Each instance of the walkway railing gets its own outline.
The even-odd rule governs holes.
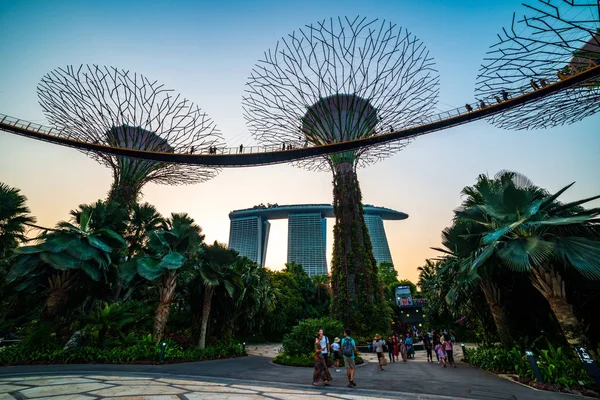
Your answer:
[[[287,162],[300,159],[358,149],[365,146],[372,146],[392,141],[406,139],[448,128],[491,116],[580,84],[600,76],[600,66],[595,66],[560,80],[547,81],[536,89],[529,87],[516,88],[520,94],[509,93],[505,101],[500,92],[497,99],[486,98],[464,106],[444,111],[422,119],[419,123],[390,132],[382,132],[370,137],[345,142],[306,147],[283,142],[282,145],[216,148],[214,153],[207,148],[194,153],[171,153],[137,150],[85,142],[60,136],[61,132],[50,127],[0,114],[0,129],[9,132],[36,139],[89,151],[100,152],[161,162],[230,167],[262,165]]]

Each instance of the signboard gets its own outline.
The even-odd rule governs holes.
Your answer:
[[[410,288],[409,286],[397,286],[395,290],[396,304],[401,307],[404,306],[411,306],[413,305],[413,301],[411,293]]]
[[[581,361],[589,376],[595,381],[597,389],[600,389],[600,369],[593,359],[590,353],[585,347],[581,346],[576,346],[575,349]]]

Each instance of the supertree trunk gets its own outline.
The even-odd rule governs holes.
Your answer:
[[[334,179],[334,210],[336,221],[334,228],[334,247],[331,267],[332,287],[331,313],[333,317],[343,322],[346,326],[359,333],[368,334],[379,330],[383,331],[389,328],[389,320],[388,309],[381,293],[376,264],[368,231],[364,219],[360,188],[355,169],[351,163],[340,163],[335,166]]]
[[[137,201],[143,182],[138,182],[134,179],[125,179],[119,176],[118,170],[113,174],[114,178],[107,200],[118,203],[125,209],[130,210]]]

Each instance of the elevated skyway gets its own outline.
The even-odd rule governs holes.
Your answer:
[[[38,140],[91,152],[99,152],[159,162],[218,167],[245,167],[284,163],[317,156],[353,150],[367,146],[374,146],[393,141],[407,139],[457,126],[495,115],[584,83],[600,76],[600,65],[553,82],[536,90],[525,91],[524,88],[519,88],[520,94],[511,93],[511,98],[497,103],[495,99],[485,99],[486,107],[480,107],[479,103],[470,105],[471,112],[465,106],[436,114],[423,120],[420,125],[394,131],[356,140],[324,145],[282,150],[281,146],[260,146],[217,149],[217,154],[199,153],[186,154],[180,153],[144,151],[81,141],[60,136],[61,132],[46,126],[0,114],[0,130]]]
[[[295,213],[319,213],[326,218],[334,218],[333,206],[330,204],[314,204],[292,205],[283,205],[271,204],[266,206],[256,206],[252,208],[232,211],[229,215],[229,219],[241,218],[253,216],[258,216],[267,220],[288,219],[289,215]],[[364,205],[363,207],[365,214],[380,216],[382,220],[403,220],[408,218],[407,214],[387,208],[370,205]]]

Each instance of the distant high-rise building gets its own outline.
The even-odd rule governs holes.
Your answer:
[[[302,265],[309,276],[324,274],[328,272],[326,260],[326,219],[334,216],[332,206],[328,204],[306,205],[286,205],[282,206],[269,204],[268,206],[261,205],[248,209],[232,211],[229,215],[231,221],[229,241],[229,247],[261,265],[265,264],[270,226],[269,219],[288,219],[288,234],[287,261]],[[365,221],[370,234],[376,260],[378,264],[382,262],[392,262],[391,256],[382,220],[402,220],[408,218],[407,214],[386,208],[364,205]]]
[[[327,274],[326,251],[326,220],[321,213],[317,212],[311,213],[295,213],[289,214],[288,221],[288,244],[287,261],[301,264],[309,276]]]
[[[229,247],[238,251],[241,255],[245,256],[261,265],[265,264],[268,239],[270,228],[270,222],[260,216],[250,216],[239,218],[231,219],[229,241]]]
[[[365,214],[364,216],[366,225],[370,236],[373,249],[373,253],[378,265],[384,262],[392,263],[391,255],[381,215],[377,214]]]

